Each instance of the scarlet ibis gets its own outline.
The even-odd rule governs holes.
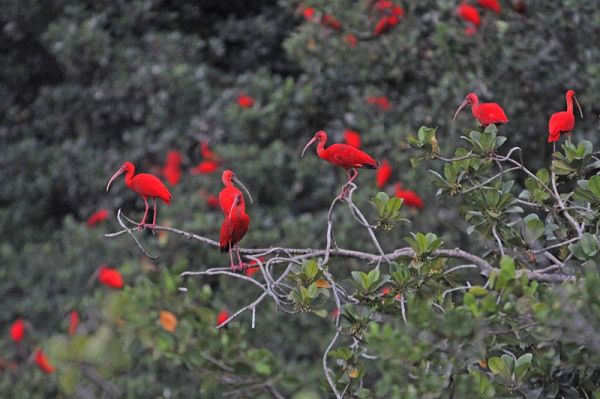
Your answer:
[[[358,42],[358,38],[353,34],[347,34],[344,36],[344,40],[348,43],[349,46],[353,48],[356,47],[356,46]]]
[[[225,170],[222,175],[222,180],[224,187],[219,194],[219,204],[224,214],[227,215],[230,211],[235,198],[238,193],[241,197],[241,201],[240,205],[243,212],[245,212],[245,203],[244,198],[240,190],[234,186],[234,182],[241,187],[246,193],[251,204],[253,203],[253,201],[249,191],[246,187],[235,175],[233,171],[229,170]]]
[[[78,314],[77,310],[72,310],[69,315],[69,324],[68,331],[69,335],[74,335],[77,331],[78,326],[80,321],[79,316],[79,312]]]
[[[339,31],[341,30],[342,26],[341,22],[330,14],[324,14],[321,19],[321,24],[326,27],[328,27],[334,30]]]
[[[480,105],[477,95],[473,93],[469,93],[454,115],[453,120],[455,120],[459,112],[466,106],[470,104],[472,113],[476,120],[484,127],[493,124],[500,124],[507,123],[508,119],[503,109],[496,103],[481,103]]]
[[[379,166],[377,161],[364,152],[352,146],[345,144],[333,144],[326,148],[327,135],[325,131],[319,130],[314,136],[304,147],[301,157],[303,157],[308,147],[316,141],[318,142],[317,149],[317,154],[320,158],[345,169],[348,175],[348,182],[343,186],[341,196],[343,199],[347,194],[348,185],[358,176],[357,168],[364,168],[375,169]]]
[[[157,209],[156,198],[162,199],[169,206],[172,195],[161,180],[152,174],[138,174],[134,176],[135,172],[135,166],[130,162],[125,162],[119,169],[110,179],[105,190],[108,191],[112,182],[121,174],[125,172],[125,184],[131,189],[140,195],[144,199],[145,205],[145,211],[143,219],[138,225],[138,230],[147,227],[145,223],[149,208],[148,198],[153,198],[154,208],[153,223],[149,226],[153,229],[156,225]]]
[[[315,15],[316,11],[313,7],[307,7],[302,10],[302,14],[306,21],[312,21]]]
[[[476,27],[479,27],[481,23],[481,18],[478,10],[474,7],[470,5],[463,1],[458,7],[456,12],[461,19],[472,24]]]
[[[249,216],[244,211],[242,207],[242,194],[238,192],[235,196],[229,211],[222,224],[220,235],[220,246],[221,252],[229,252],[231,269],[243,268],[243,263],[240,256],[238,244],[247,232],[250,220]],[[238,266],[234,265],[232,249],[235,249],[239,261]]]
[[[368,103],[377,106],[380,110],[385,111],[389,111],[391,108],[391,104],[389,100],[386,96],[382,96],[376,97],[371,96],[366,99]]]
[[[35,362],[42,371],[47,374],[53,373],[55,370],[54,366],[51,364],[47,357],[41,349],[36,349],[34,356],[34,360]]]
[[[242,93],[238,96],[237,101],[239,106],[243,108],[251,108],[255,103],[255,99],[250,96],[244,93]]]
[[[383,189],[391,177],[393,171],[391,166],[387,160],[384,160],[381,165],[377,171],[376,176],[376,184],[379,190]]]
[[[216,320],[216,325],[219,326],[225,322],[230,316],[229,312],[225,310],[221,310],[218,314]]]
[[[23,339],[25,335],[26,325],[24,321],[25,320],[19,318],[19,319],[15,320],[11,325],[9,331],[11,339],[15,342],[19,342]]]
[[[477,3],[482,7],[493,11],[498,14],[501,12],[501,6],[499,2],[499,0],[477,0]]]
[[[123,288],[124,284],[122,276],[119,271],[115,268],[111,268],[104,265],[102,265],[99,269],[98,279],[102,284],[111,288],[119,289]]]
[[[374,29],[373,34],[375,36],[379,36],[390,31],[391,29],[399,23],[399,18],[395,15],[388,16],[384,16],[380,18]]]
[[[360,133],[357,132],[350,129],[346,129],[345,131],[344,129],[344,139],[345,143],[354,147],[360,149],[361,145],[361,138]]]
[[[109,214],[108,210],[103,208],[95,212],[87,219],[87,223],[88,227],[93,227],[107,220]]]
[[[395,196],[404,200],[403,203],[407,206],[421,209],[424,207],[424,203],[422,199],[415,192],[411,190],[403,190],[401,183],[397,182],[395,186]]]
[[[169,184],[173,186],[178,184],[181,178],[182,173],[181,168],[182,157],[180,151],[173,150],[168,152],[166,161],[161,171],[162,174],[166,179]]]
[[[561,133],[566,133],[570,134],[574,127],[575,121],[573,110],[573,101],[574,99],[579,111],[581,118],[583,118],[583,113],[575,95],[575,91],[571,90],[567,90],[566,96],[567,110],[565,111],[553,113],[549,120],[549,133],[548,142],[554,142],[558,141]]]

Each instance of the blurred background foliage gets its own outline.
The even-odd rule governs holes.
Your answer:
[[[343,178],[343,173],[310,154],[300,161],[300,149],[316,130],[326,129],[332,142],[342,142],[344,128],[361,132],[363,147],[377,159],[388,159],[394,170],[393,178],[425,199],[425,210],[401,212],[412,221],[380,236],[385,249],[399,248],[408,231],[431,231],[443,237],[446,246],[485,251],[485,244],[468,236],[455,199],[436,201],[427,163],[411,169],[407,139],[423,124],[439,127],[438,137],[449,154],[461,133],[474,125],[471,117],[463,114],[452,124],[452,115],[468,91],[476,91],[484,101],[499,101],[512,122],[503,130],[511,146],[522,146],[529,167],[548,165],[552,149],[546,144],[548,115],[564,108],[564,91],[575,89],[586,118],[577,121],[575,136],[597,143],[600,96],[600,10],[596,0],[526,1],[526,14],[518,13],[505,0],[500,15],[485,10],[477,34],[468,37],[455,11],[458,2],[439,0],[402,2],[406,16],[387,34],[373,38],[374,17],[368,2],[344,0],[299,1],[79,0],[20,0],[0,3],[0,147],[0,224],[3,238],[0,244],[0,293],[4,304],[0,319],[4,331],[18,316],[29,321],[27,340],[30,346],[43,346],[59,371],[46,376],[32,366],[26,346],[15,346],[5,333],[1,339],[0,392],[4,398],[123,397],[165,398],[238,396],[272,397],[274,387],[286,397],[310,399],[327,395],[320,359],[333,328],[330,321],[306,314],[289,316],[265,304],[257,310],[256,329],[251,330],[247,314],[220,333],[213,327],[219,309],[235,310],[253,298],[257,290],[230,279],[179,280],[180,271],[228,264],[227,256],[174,236],[142,236],[147,249],[162,256],[156,263],[143,258],[129,239],[106,240],[102,235],[119,227],[113,216],[121,206],[128,215],[141,215],[144,203],[120,181],[108,195],[103,189],[110,175],[127,159],[141,171],[159,172],[170,149],[182,152],[184,175],[173,189],[173,206],[159,206],[159,221],[216,239],[222,216],[206,203],[206,194],[218,194],[222,168],[231,168],[253,193],[255,204],[247,208],[253,221],[243,246],[323,247],[326,211]],[[364,381],[378,397],[438,397],[447,387],[426,372],[432,362],[467,369],[467,363],[486,356],[483,336],[465,349],[463,340],[476,330],[464,308],[436,318],[415,297],[412,327],[405,330],[398,317],[385,326],[372,325],[366,338],[382,355]],[[556,393],[578,398],[581,381],[597,380],[597,355],[582,355],[566,344],[563,350],[576,352],[537,359],[540,381],[558,371]],[[350,218],[337,217],[335,237],[340,247],[371,250],[367,235]],[[194,175],[187,172],[201,160],[198,142],[206,141],[225,162],[214,174]],[[128,287],[115,293],[97,284],[94,273],[102,263],[121,269]],[[362,171],[354,201],[365,210],[377,190],[373,172]],[[340,31],[303,19],[300,7],[308,6],[334,16],[343,24]],[[492,396],[492,390],[472,392],[476,371],[458,376],[454,384],[455,397]],[[173,311],[180,323],[174,335],[165,331],[157,321],[160,310]],[[66,336],[66,317],[73,308],[81,312],[82,323],[77,336]],[[109,220],[94,229],[85,225],[86,218],[100,207],[109,209]],[[364,269],[359,261],[335,261],[341,279],[350,279],[348,271]],[[569,316],[556,311],[556,320],[547,315],[547,335],[559,325],[565,330]],[[384,111],[366,101],[373,96],[388,96],[392,109]],[[434,342],[459,337],[441,354],[431,355]],[[241,108],[235,100],[244,92],[256,100],[251,108]],[[588,380],[574,372],[577,362],[590,365]],[[545,294],[550,305],[569,293]],[[515,282],[514,295],[534,297]],[[348,33],[359,38],[355,47],[344,38]],[[415,386],[411,372],[423,376]],[[176,289],[184,285],[190,290],[184,294]],[[392,183],[384,189],[393,195]]]

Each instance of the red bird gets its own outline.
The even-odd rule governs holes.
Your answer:
[[[403,190],[401,183],[396,183],[395,188],[395,196],[404,200],[403,203],[407,206],[421,209],[424,207],[424,203],[422,199],[415,192],[411,190]]]
[[[347,144],[359,149],[360,149],[361,145],[361,138],[360,133],[357,132],[350,129],[346,129],[345,131],[344,129],[344,140]]]
[[[473,24],[474,26],[479,27],[481,23],[481,18],[478,10],[474,7],[470,5],[463,1],[457,8],[457,12],[458,16],[464,20]]]
[[[473,93],[469,93],[454,115],[453,120],[455,120],[459,112],[467,105],[471,104],[471,110],[473,115],[481,125],[485,127],[491,124],[500,124],[507,123],[508,119],[503,109],[496,103],[481,103],[480,105],[477,95]]]
[[[349,46],[353,48],[357,46],[358,40],[358,38],[353,34],[347,34],[344,36],[344,40],[348,43]]]
[[[251,108],[255,103],[255,99],[250,96],[244,93],[242,93],[238,96],[237,101],[239,106],[243,108]]]
[[[140,230],[147,226],[145,223],[149,208],[148,197],[153,199],[154,206],[153,223],[149,226],[153,229],[156,225],[157,209],[156,198],[159,198],[169,206],[172,195],[161,180],[152,174],[138,174],[134,176],[135,172],[135,166],[130,162],[125,162],[119,169],[110,179],[105,190],[108,191],[112,182],[121,174],[125,172],[125,184],[131,189],[140,195],[144,199],[145,205],[145,211],[143,219],[138,225],[138,229]]]
[[[233,183],[235,183],[241,187],[246,193],[251,204],[254,202],[248,190],[239,179],[238,180],[233,171],[229,170],[225,170],[222,175],[222,180],[224,187],[219,194],[219,204],[224,214],[227,215],[231,210],[232,206],[235,201],[235,197],[239,194],[241,197],[241,201],[240,205],[242,212],[245,212],[245,203],[244,198],[241,192]]]
[[[34,356],[34,360],[35,362],[42,371],[47,374],[53,373],[55,371],[55,367],[50,363],[48,359],[44,353],[41,349],[36,349]]]
[[[162,169],[161,173],[166,179],[169,184],[173,186],[178,184],[181,178],[182,173],[181,168],[182,157],[180,151],[173,150],[168,152],[167,157],[165,164]]]
[[[225,310],[221,310],[218,314],[216,320],[217,327],[223,324],[230,316],[229,312]]]
[[[393,172],[392,168],[387,160],[384,160],[381,165],[377,171],[376,176],[376,184],[379,190],[383,189],[391,177]]]
[[[102,265],[99,269],[98,279],[102,284],[111,288],[119,289],[123,288],[124,284],[121,273],[116,268],[112,268]]]
[[[501,6],[498,0],[477,0],[477,3],[482,7],[491,10],[496,13],[499,14],[501,11]]]
[[[561,133],[566,133],[570,134],[574,127],[575,121],[573,110],[573,100],[574,100],[579,110],[581,118],[583,118],[583,113],[573,90],[567,90],[566,96],[567,110],[565,111],[554,113],[549,120],[549,133],[548,142],[554,142],[558,141]]]
[[[191,169],[190,168],[190,173],[194,175],[201,174],[209,174],[214,172],[217,171],[220,166],[219,162],[209,160],[207,161],[202,161],[195,167]]]
[[[24,338],[25,334],[26,327],[25,322],[21,319],[19,318],[12,323],[9,330],[10,336],[13,342],[19,342]]]
[[[77,310],[72,310],[69,315],[69,324],[68,331],[69,335],[74,335],[76,332],[80,321],[79,316]]]
[[[87,223],[88,227],[93,227],[100,223],[104,222],[108,217],[109,211],[106,209],[100,209],[92,214],[87,220]]]
[[[229,212],[226,216],[221,228],[220,237],[220,246],[221,252],[229,252],[230,258],[230,265],[231,269],[235,270],[243,268],[243,263],[240,256],[238,242],[243,238],[247,231],[249,226],[250,218],[244,211],[242,207],[242,194],[238,193],[234,198],[234,201]],[[234,264],[232,252],[232,248],[235,249],[239,262],[237,266]]]
[[[342,26],[341,22],[331,15],[329,14],[324,14],[321,18],[321,23],[323,26],[328,27],[334,30],[340,31]]]
[[[333,144],[326,148],[327,135],[325,131],[320,130],[314,136],[305,146],[302,152],[301,158],[309,146],[316,141],[318,141],[317,149],[317,153],[319,157],[337,166],[344,168],[348,174],[348,180],[342,189],[341,197],[345,199],[349,185],[358,175],[357,168],[362,168],[377,169],[379,165],[377,161],[364,152],[352,146],[345,144]]]

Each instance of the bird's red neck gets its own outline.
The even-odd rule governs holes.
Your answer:
[[[471,101],[471,110],[473,115],[474,115],[475,117],[478,112],[479,106],[479,102],[478,98],[472,98]]]
[[[327,139],[326,137],[320,139],[317,146],[317,153],[319,157],[323,157],[325,149],[325,146]]]
[[[131,188],[133,184],[133,179],[135,172],[135,167],[131,166],[132,167],[128,167],[125,171],[125,184],[129,187]]]
[[[567,112],[569,113],[573,113],[573,96],[571,93],[567,93],[566,98],[567,108]]]

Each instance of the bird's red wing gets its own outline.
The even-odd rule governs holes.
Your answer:
[[[146,197],[154,197],[162,199],[165,203],[169,204],[172,196],[169,191],[160,179],[155,176],[151,174],[138,174],[133,177],[132,185],[132,189],[139,194]]]
[[[549,121],[549,133],[551,137],[556,137],[556,140],[551,141],[557,141],[559,136],[561,132],[570,132],[574,127],[575,118],[571,113],[564,111],[552,114]]]
[[[250,220],[248,215],[246,213],[242,213],[234,218],[233,230],[231,236],[232,244],[237,244],[245,235],[248,229]]]
[[[486,125],[498,123],[507,123],[508,119],[504,111],[498,104],[494,103],[485,103],[480,105],[478,110],[479,112],[478,118],[482,124]]]
[[[378,164],[374,159],[364,152],[352,146],[344,144],[334,144],[326,149],[327,155],[326,160],[336,165],[347,169],[350,168],[359,168],[363,167],[372,168],[376,168]]]
[[[229,243],[230,243],[233,230],[233,224],[230,218],[226,217],[222,224],[220,234],[220,244],[221,252],[228,252],[229,248]]]

